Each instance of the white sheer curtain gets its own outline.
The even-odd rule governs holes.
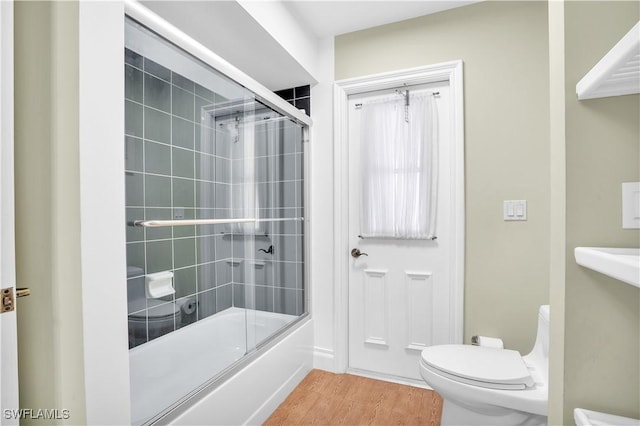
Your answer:
[[[397,94],[363,103],[361,114],[361,165],[362,175],[361,234],[364,238],[435,239],[437,195],[437,113],[432,93],[410,94],[408,113],[405,109],[405,98]]]
[[[265,113],[246,120],[239,128],[239,139],[238,144],[244,144],[243,148],[238,151],[241,157],[232,154],[232,171],[231,175],[232,189],[230,193],[230,202],[232,214],[228,217],[241,218],[252,218],[260,219],[260,208],[272,207],[265,201],[269,198],[259,190],[260,186],[257,180],[257,162],[261,162],[260,167],[268,168],[265,174],[269,175],[270,169],[273,165],[273,157],[256,159],[255,154],[258,144],[269,146],[275,146],[280,130],[276,122],[272,119],[265,118]],[[228,232],[250,234],[266,234],[267,222],[234,223],[226,225]]]

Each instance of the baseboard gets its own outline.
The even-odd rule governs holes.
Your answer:
[[[320,347],[313,347],[313,368],[331,372],[336,372],[334,350]]]
[[[422,388],[426,389],[433,390],[425,381],[421,380],[402,377],[381,373],[374,372],[350,368],[347,371],[347,373],[364,377],[405,385]]]

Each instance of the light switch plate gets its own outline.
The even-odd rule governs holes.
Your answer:
[[[640,229],[640,182],[626,182],[622,184],[622,225],[623,229]]]
[[[505,221],[527,221],[527,200],[505,200],[504,202],[503,217]]]

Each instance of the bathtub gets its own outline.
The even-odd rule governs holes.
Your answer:
[[[222,372],[247,353],[247,344],[250,350],[273,334],[298,318],[292,315],[250,310],[233,307],[130,350],[131,417],[133,424],[142,424],[172,405]],[[247,322],[251,325],[246,327]]]

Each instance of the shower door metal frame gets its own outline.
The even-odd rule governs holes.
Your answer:
[[[125,0],[124,16],[132,19],[230,79],[252,92],[256,100],[290,119],[302,127],[303,160],[303,190],[304,202],[303,231],[304,279],[303,294],[304,312],[296,319],[271,336],[242,358],[150,419],[144,424],[168,423],[177,418],[189,408],[185,402],[195,402],[204,397],[280,341],[280,337],[290,334],[302,326],[311,315],[309,278],[311,269],[308,263],[310,248],[310,213],[309,150],[311,118],[229,63],[139,3],[133,0]]]
[[[171,43],[247,89],[255,95],[256,99],[284,115],[289,116],[295,121],[306,126],[312,126],[311,118],[287,102],[255,80],[207,48],[136,1],[132,0],[125,0],[125,15],[138,22]]]

